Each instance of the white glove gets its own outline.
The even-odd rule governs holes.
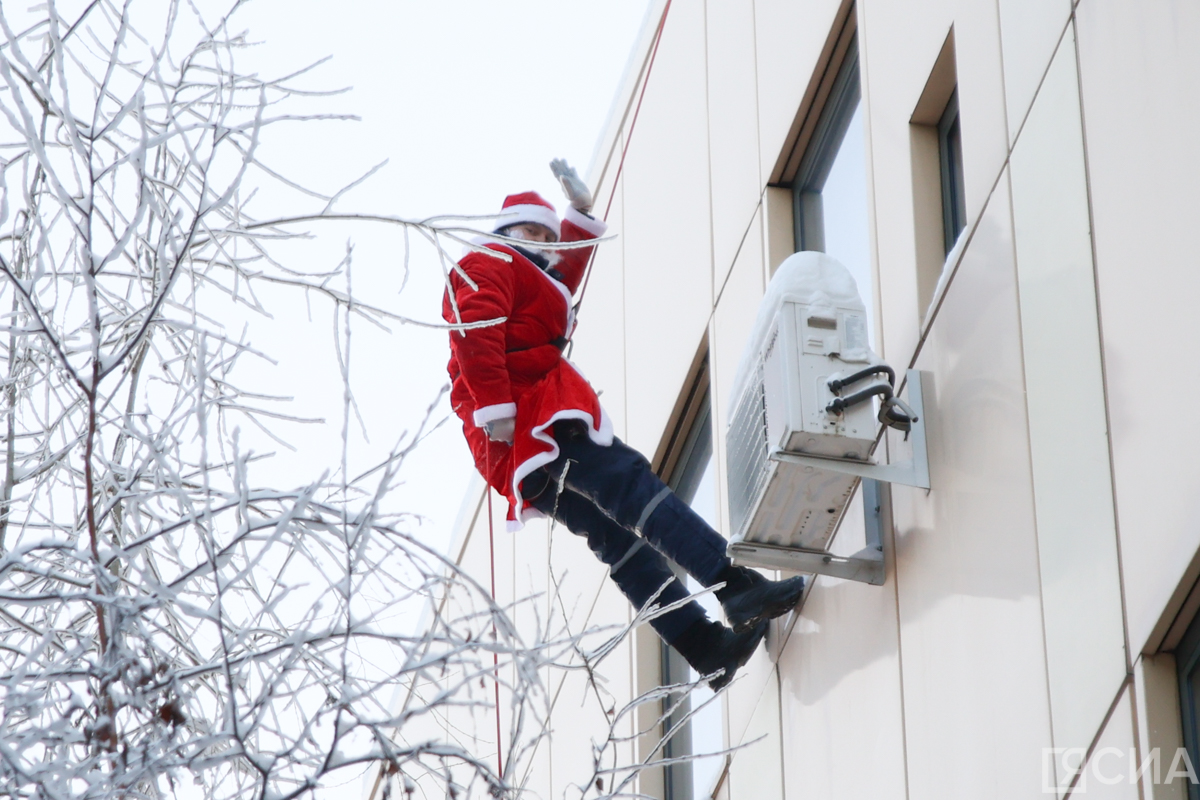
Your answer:
[[[592,207],[592,196],[587,186],[579,177],[575,169],[569,165],[565,159],[555,159],[549,163],[553,173],[558,179],[571,206],[582,212],[587,213]]]
[[[515,418],[512,417],[495,420],[486,424],[484,428],[490,440],[504,442],[509,444],[513,443],[515,431]]]

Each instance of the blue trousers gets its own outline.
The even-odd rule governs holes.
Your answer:
[[[664,605],[689,598],[689,593],[670,568],[664,554],[706,587],[720,581],[722,571],[729,567],[725,539],[671,491],[653,471],[646,458],[617,439],[608,448],[592,442],[581,425],[559,423],[554,430],[561,451],[558,459],[525,480],[526,496],[537,492],[532,504],[576,534],[586,537],[591,551],[610,568],[610,577],[635,607],[640,608],[664,585],[656,603]],[[686,628],[707,615],[694,599],[676,610],[652,620],[651,625],[666,642],[673,643]]]

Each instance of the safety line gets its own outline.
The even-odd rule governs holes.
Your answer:
[[[606,223],[614,201],[618,185],[646,90],[648,86],[672,0],[667,0],[655,33],[654,43],[632,119],[625,137],[625,142],[613,181],[613,190],[602,218]],[[494,526],[492,507],[492,488],[485,475],[489,534],[489,548],[492,601],[496,603],[496,584]],[[503,777],[503,768],[501,744],[500,687],[498,665],[498,650],[493,650],[493,657],[495,672],[495,690],[498,776]],[[595,258],[595,249],[591,254],[575,308],[577,313],[581,306],[589,283]],[[485,465],[490,469],[489,445],[485,442]],[[496,624],[493,616],[493,639],[496,640]]]
[[[500,694],[500,685],[498,665],[498,649],[499,644],[495,616],[495,611],[492,613],[492,623],[495,700],[495,709],[497,740],[497,777],[503,779],[503,768],[501,742]],[[492,488],[486,475],[485,478],[485,491],[487,498],[487,507],[489,534],[489,550],[491,581],[491,592],[493,604],[497,604],[494,532],[494,523],[492,503]],[[489,437],[485,442],[485,468],[491,470]]]
[[[673,0],[667,0],[655,34],[654,44],[639,94],[637,104],[627,132],[625,136],[625,142],[612,185],[613,189],[602,219],[606,223],[614,201],[617,188],[634,131],[646,90],[648,86],[667,17]],[[577,316],[582,305],[594,263],[596,251],[593,249],[575,308]]]

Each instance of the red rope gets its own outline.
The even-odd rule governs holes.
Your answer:
[[[615,199],[616,187],[620,179],[627,154],[653,67],[672,0],[667,1],[655,33],[654,43],[629,129],[625,137],[625,142],[613,181],[613,189],[602,219],[606,222]],[[492,503],[492,489],[485,476],[489,534],[489,548],[492,600],[496,603],[496,584],[494,526]],[[498,664],[498,650],[494,650],[496,719],[498,775],[503,776],[503,768],[501,744],[500,687]],[[576,305],[576,312],[580,307],[589,282],[595,255],[593,250]],[[490,446],[485,442],[485,464],[490,468]],[[496,625],[493,617],[493,639],[496,640]]]
[[[493,603],[497,602],[493,511],[492,504],[492,488],[485,475],[485,491],[487,499],[487,505],[489,536],[489,550],[491,581],[491,592]],[[500,685],[498,665],[498,649],[493,649],[496,729],[497,733],[497,775],[502,778],[503,770],[501,739],[500,696]],[[489,443],[485,439],[485,465],[489,470],[491,466]],[[495,618],[493,615],[492,632],[494,644],[498,648],[498,638]]]
[[[617,185],[620,179],[625,161],[644,97],[648,85],[669,10],[671,6],[671,0],[667,0],[655,34],[654,44],[639,94],[638,99],[628,131],[625,137],[625,142],[612,184],[613,188],[602,219],[606,222],[615,198]],[[582,304],[584,295],[589,283],[596,252],[593,250],[575,308],[577,314]]]

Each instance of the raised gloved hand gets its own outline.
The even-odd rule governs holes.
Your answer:
[[[515,418],[510,417],[491,421],[484,426],[485,431],[490,440],[504,442],[509,444],[513,443],[515,431]]]
[[[562,186],[564,192],[571,206],[580,211],[585,213],[589,212],[592,206],[592,196],[587,186],[579,177],[575,169],[569,165],[565,159],[555,159],[549,163],[551,170]]]

